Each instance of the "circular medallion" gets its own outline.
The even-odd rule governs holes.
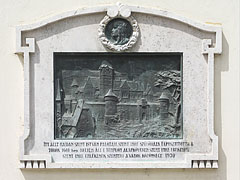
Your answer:
[[[136,42],[138,37],[139,31],[138,24],[137,26],[137,21],[131,16],[125,19],[119,17],[115,18],[111,18],[109,15],[105,16],[103,20],[101,21],[99,29],[99,37],[103,45],[104,45],[110,49],[116,51],[123,51],[128,49],[133,46]]]

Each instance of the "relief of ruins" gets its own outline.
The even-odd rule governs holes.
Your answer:
[[[135,139],[175,139],[182,138],[182,89],[182,74],[181,70],[182,58],[181,54],[126,53],[54,53],[54,82],[55,100],[54,104],[55,114],[55,139]]]

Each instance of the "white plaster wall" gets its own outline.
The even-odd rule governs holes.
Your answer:
[[[35,170],[31,169],[22,171],[18,169],[19,142],[19,137],[23,132],[23,58],[14,54],[15,48],[15,26],[23,24],[28,24],[62,12],[72,10],[77,8],[109,4],[113,4],[118,1],[102,0],[103,1],[94,0],[87,0],[83,1],[77,0],[55,0],[49,1],[43,0],[39,1],[33,0],[12,0],[4,1],[0,0],[0,63],[0,111],[1,115],[0,122],[0,180],[36,180],[40,179],[49,180],[56,179],[60,180],[67,179],[71,180],[80,179],[125,179],[159,179],[170,180],[174,179],[185,180],[189,179],[198,180],[202,179],[215,180],[239,180],[239,91],[239,19],[239,0],[187,0],[183,1],[177,0],[146,1],[143,0],[119,1],[126,4],[156,8],[169,11],[182,16],[201,22],[221,23],[223,28],[223,51],[222,55],[216,57],[215,68],[215,125],[216,133],[219,138],[219,169],[215,170],[211,169],[122,169],[79,170],[77,169],[71,170]]]

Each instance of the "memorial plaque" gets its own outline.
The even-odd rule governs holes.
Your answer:
[[[154,9],[117,4],[67,12],[36,23],[17,27],[16,32],[16,52],[24,57],[24,132],[20,139],[20,160],[21,168],[218,168],[218,138],[214,132],[214,56],[222,52],[222,36],[221,27],[198,23],[171,13]]]

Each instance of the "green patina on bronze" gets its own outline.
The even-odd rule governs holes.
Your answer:
[[[122,45],[126,44],[129,40],[133,32],[133,29],[131,25],[127,20],[120,18],[116,18],[114,19],[113,19],[106,25],[105,30],[105,34],[108,40],[115,45]]]
[[[182,138],[182,76],[182,54],[178,53],[165,54],[163,53],[54,53],[54,66],[55,116],[55,138],[58,139],[126,139],[177,139]]]

